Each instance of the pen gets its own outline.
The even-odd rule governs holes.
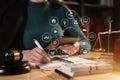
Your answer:
[[[55,72],[62,75],[67,78],[69,79],[73,77],[57,69],[55,69]]]
[[[74,62],[67,60],[64,59],[59,57],[53,57],[52,60],[57,60],[69,63],[74,63]]]
[[[45,51],[40,44],[36,39],[33,39],[35,44],[36,44],[37,47],[44,51]],[[51,59],[48,59],[49,62],[51,62]]]
[[[35,44],[36,44],[37,47],[43,50],[44,50],[40,44],[36,39],[33,39]]]

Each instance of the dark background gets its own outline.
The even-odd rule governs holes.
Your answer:
[[[90,18],[89,31],[90,32],[94,32],[96,35],[96,39],[97,37],[98,32],[104,32],[109,30],[109,26],[108,21],[109,20],[113,21],[111,23],[112,27],[111,25],[111,31],[117,31],[119,30],[120,32],[120,8],[119,10],[120,6],[120,0],[63,0],[69,2],[67,3],[66,3],[70,8],[75,10],[79,15],[80,17],[84,16],[88,16]],[[116,39],[120,39],[120,33],[116,33],[114,34],[109,34],[111,35],[107,34],[101,35],[101,41],[103,49],[107,49],[105,50],[108,51],[108,36],[110,37],[109,40],[110,41],[109,44],[110,52],[114,52],[114,43]],[[91,41],[92,46],[92,48],[94,44],[96,40],[97,39]],[[98,42],[95,48],[99,48],[100,47],[99,44]],[[74,4],[73,2],[77,2],[79,4]],[[103,1],[103,4],[100,2]],[[119,43],[118,45],[120,45]]]

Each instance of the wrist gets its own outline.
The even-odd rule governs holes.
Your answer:
[[[21,53],[23,54],[23,58],[22,61],[28,61],[30,53],[30,50],[22,50]]]

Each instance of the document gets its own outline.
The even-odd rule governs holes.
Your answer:
[[[74,72],[79,71],[86,71],[95,70],[99,70],[112,69],[112,65],[107,63],[99,62],[95,61],[82,58],[78,57],[66,57],[68,58],[64,58],[52,60],[52,61],[46,64],[43,64],[38,67],[43,68],[59,68],[57,67],[62,68],[65,70]]]

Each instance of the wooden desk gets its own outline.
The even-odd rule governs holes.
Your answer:
[[[82,57],[90,59],[94,59],[98,61],[107,62],[113,64],[113,71],[111,72],[99,74],[86,75],[74,77],[72,80],[120,80],[120,62],[116,62],[114,61],[110,58],[102,59],[97,59],[99,58],[101,53],[96,52],[92,52],[92,53],[84,55],[80,55],[80,57]],[[44,70],[38,69],[34,69],[30,72],[25,74],[16,75],[8,76],[0,76],[0,80],[69,80],[63,76],[58,74],[53,71],[55,70]]]

